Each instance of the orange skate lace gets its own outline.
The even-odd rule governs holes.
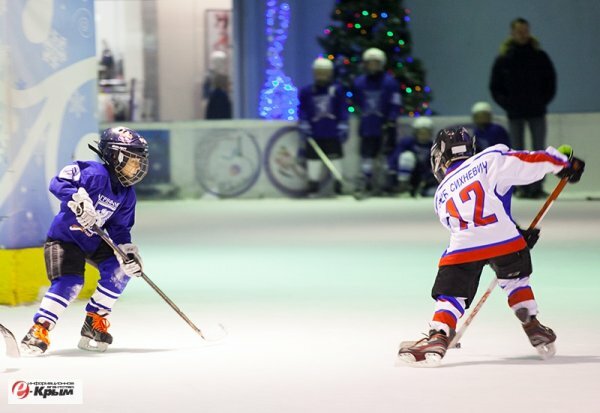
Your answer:
[[[92,323],[92,327],[96,330],[101,331],[99,332],[105,333],[107,332],[110,325],[109,321],[105,318],[97,314],[93,313],[88,313],[92,318],[93,319]]]
[[[46,344],[49,345],[50,343],[48,335],[48,330],[43,326],[39,324],[34,324],[33,329],[32,335],[36,338],[42,341]]]

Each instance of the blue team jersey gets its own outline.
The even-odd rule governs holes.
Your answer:
[[[494,146],[498,144],[502,144],[511,147],[509,136],[505,128],[498,124],[491,123],[481,128],[475,127],[474,132],[476,139],[476,148],[477,152],[481,152],[489,147]]]
[[[134,223],[135,216],[136,197],[133,187],[125,187],[117,182],[112,180],[109,172],[105,165],[91,161],[77,161],[62,169],[58,175],[51,180],[49,189],[60,201],[60,211],[55,217],[47,234],[49,238],[77,244],[85,253],[93,253],[97,248],[102,240],[96,235],[85,234],[80,228],[74,214],[67,205],[68,201],[72,200],[72,196],[81,186],[85,189],[91,198],[100,217],[100,226],[106,230],[116,244],[131,243],[130,231]]]
[[[360,137],[372,137],[381,136],[383,123],[394,122],[399,115],[401,100],[399,85],[393,76],[385,73],[381,73],[377,75],[361,75],[355,79],[353,89],[354,97],[354,101],[360,110],[361,116],[359,131]]]
[[[309,85],[301,89],[299,95],[299,118],[301,122],[307,122],[310,126],[311,136],[315,138],[338,138],[340,124],[348,121],[348,114],[344,91],[341,85],[336,84],[332,84],[328,86]]]
[[[398,172],[413,172],[411,171],[403,171],[399,163],[399,159],[401,154],[406,151],[413,152],[416,158],[416,169],[419,174],[432,174],[430,160],[431,147],[433,143],[432,141],[425,143],[420,143],[414,136],[401,139],[388,159],[389,169]]]

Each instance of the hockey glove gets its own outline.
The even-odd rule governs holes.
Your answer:
[[[574,157],[569,158],[570,165],[564,168],[559,172],[556,175],[560,178],[568,177],[568,183],[576,183],[580,180],[585,168],[585,162],[581,159]]]
[[[517,226],[518,231],[522,235],[526,242],[529,249],[533,249],[534,246],[537,242],[539,238],[540,230],[539,228],[527,229],[526,230],[521,228]]]
[[[72,195],[72,200],[67,203],[67,205],[75,215],[78,223],[84,230],[90,229],[96,222],[98,218],[98,215],[95,209],[92,201],[87,192],[84,188],[80,187],[77,192]]]
[[[131,277],[141,277],[143,270],[143,263],[137,246],[133,244],[127,243],[129,244],[120,244],[119,247],[127,256],[128,260],[125,261],[120,254],[115,254],[119,263],[121,268],[125,274]]]

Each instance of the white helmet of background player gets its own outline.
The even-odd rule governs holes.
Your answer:
[[[473,105],[471,110],[473,123],[479,128],[482,128],[492,122],[492,107],[489,103],[484,101],[480,101]]]
[[[431,143],[433,136],[433,129],[434,127],[433,122],[430,117],[420,116],[415,118],[412,125],[415,137],[419,143]]]
[[[313,72],[313,77],[316,84],[320,86],[325,86],[329,84],[333,81],[334,70],[334,66],[332,61],[322,57],[318,57],[320,58],[315,59],[312,66]]]
[[[362,59],[364,65],[367,73],[372,74],[383,71],[385,67],[387,60],[385,53],[381,50],[377,48],[369,48],[363,52]]]
[[[440,182],[444,179],[447,168],[454,162],[462,159],[466,159],[474,155],[475,151],[475,138],[471,136],[464,127],[459,127],[455,128],[446,128],[439,131],[431,148],[431,163],[432,171],[436,179]]]

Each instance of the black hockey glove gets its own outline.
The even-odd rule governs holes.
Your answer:
[[[564,168],[559,172],[556,175],[560,178],[568,177],[568,183],[576,183],[580,180],[585,168],[585,162],[579,158],[573,157],[570,160],[570,166]]]
[[[534,246],[537,242],[539,238],[540,230],[539,228],[527,229],[522,229],[521,227],[517,226],[518,230],[525,240],[527,244],[529,249],[533,249]]]

